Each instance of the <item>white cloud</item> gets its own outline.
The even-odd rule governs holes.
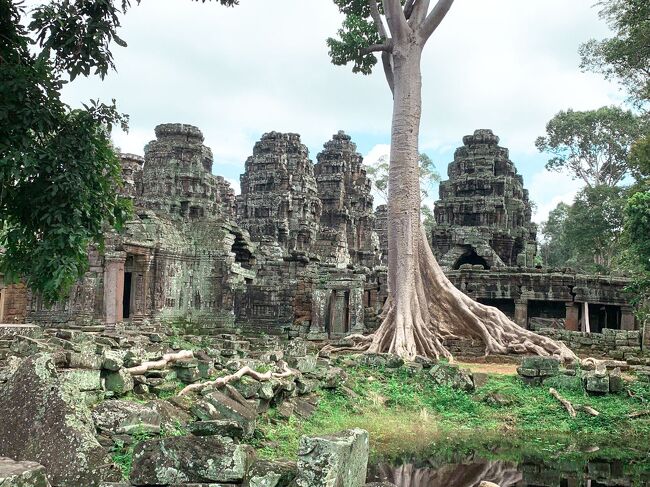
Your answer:
[[[363,150],[390,142],[391,97],[380,69],[371,76],[353,75],[349,67],[332,66],[324,39],[335,34],[342,18],[332,0],[248,0],[232,10],[212,3],[180,2],[176,0],[158,0],[133,7],[124,18],[121,36],[130,44],[128,48],[113,47],[118,70],[103,81],[95,78],[77,80],[65,88],[65,99],[74,106],[91,98],[117,99],[119,109],[131,115],[131,133],[114,135],[117,145],[125,150],[141,154],[143,145],[154,137],[153,129],[158,123],[175,122],[190,123],[200,127],[215,156],[214,172],[236,180],[257,139],[270,130],[299,132],[315,158],[324,141],[341,128],[353,136]],[[620,92],[597,75],[580,73],[577,49],[582,41],[607,35],[606,25],[599,20],[592,0],[501,0],[497,2],[470,0],[456,3],[426,48],[422,61],[423,83],[422,150],[429,153],[444,176],[449,151],[461,144],[462,136],[478,128],[492,128],[511,150],[512,160],[535,152],[534,139],[543,133],[546,122],[561,108],[588,109],[620,101]],[[541,161],[527,173],[541,169]]]
[[[227,182],[229,182],[231,186],[234,190],[236,195],[241,194],[241,190],[240,181],[232,178],[225,178]]]
[[[572,204],[576,194],[584,187],[584,182],[572,179],[564,174],[544,170],[534,174],[532,179],[527,186],[529,190],[531,200],[535,202],[537,206],[533,216],[533,221],[540,223],[546,220],[550,212],[561,202]]]

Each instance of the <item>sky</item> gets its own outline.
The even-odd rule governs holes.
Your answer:
[[[125,15],[120,36],[129,43],[127,48],[113,47],[117,70],[102,80],[98,78],[77,79],[64,89],[64,99],[73,107],[90,99],[117,100],[119,110],[130,115],[130,131],[112,134],[121,151],[142,154],[144,145],[154,138],[154,127],[161,123],[187,123],[199,126],[214,154],[213,172],[227,178],[239,192],[239,177],[256,141],[267,131],[299,132],[314,161],[323,144],[338,130],[346,130],[369,163],[389,151],[392,100],[381,69],[369,76],[353,74],[350,67],[332,66],[324,40],[336,34],[342,18],[332,0],[241,0],[241,6],[228,9],[213,3],[190,2],[186,0],[145,0]],[[622,102],[623,96],[618,87],[604,80],[600,75],[580,72],[578,46],[590,38],[607,37],[607,27],[598,17],[594,0],[458,0],[427,44],[422,61],[423,102],[420,149],[431,157],[443,178],[462,137],[479,128],[491,128],[501,139],[501,145],[507,147],[537,207],[533,220],[541,222],[560,201],[570,202],[582,185],[567,175],[547,172],[544,168],[547,157],[536,150],[534,142],[554,114],[563,109],[587,110]],[[436,199],[436,188],[427,204]]]

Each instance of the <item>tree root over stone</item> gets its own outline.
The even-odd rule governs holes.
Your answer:
[[[287,363],[279,360],[278,364],[280,371],[276,372],[269,371],[262,373],[256,371],[248,366],[244,366],[235,373],[215,379],[216,380],[200,383],[192,384],[187,386],[179,392],[178,396],[182,396],[190,392],[197,392],[207,387],[214,387],[219,388],[224,386],[231,382],[240,380],[243,376],[248,376],[261,382],[267,381],[273,379],[278,379],[290,377],[298,374],[298,372],[288,367]]]
[[[193,351],[183,350],[182,351],[173,353],[164,354],[160,360],[154,361],[143,362],[141,365],[125,369],[132,375],[143,375],[150,370],[160,370],[165,368],[168,364],[185,359],[190,359],[194,357]]]
[[[392,353],[412,362],[417,355],[435,359],[454,359],[442,343],[446,339],[479,339],[485,344],[485,355],[514,353],[556,357],[562,362],[575,362],[579,359],[565,344],[522,328],[496,308],[476,302],[456,288],[447,278],[435,259],[422,229],[419,238],[413,244],[417,265],[408,282],[401,282],[397,293],[391,293],[382,312],[382,323],[375,333],[367,336],[352,335],[347,338],[352,341],[352,345],[342,347],[326,346],[324,352],[347,351],[377,353]]]

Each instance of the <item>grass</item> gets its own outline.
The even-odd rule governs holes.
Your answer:
[[[584,455],[584,451],[595,445],[611,454],[625,447],[634,453],[637,448],[647,452],[647,436],[650,432],[650,419],[627,419],[628,412],[650,409],[650,388],[631,384],[635,397],[625,394],[598,396],[589,396],[581,390],[569,388],[560,389],[561,394],[575,404],[591,405],[601,413],[597,418],[581,413],[573,419],[548,392],[548,387],[525,386],[515,375],[492,375],[485,386],[470,394],[445,387],[437,387],[425,372],[416,373],[405,369],[372,369],[358,366],[346,368],[349,375],[348,388],[335,391],[323,391],[317,411],[308,421],[292,418],[288,421],[279,419],[272,413],[258,425],[256,444],[261,455],[268,458],[295,457],[300,435],[326,434],[349,428],[358,427],[370,431],[371,453],[375,460],[417,456],[432,451],[451,454],[466,451],[494,451],[496,446],[512,454],[549,456],[570,460]],[[490,400],[496,395],[501,399],[502,405]]]

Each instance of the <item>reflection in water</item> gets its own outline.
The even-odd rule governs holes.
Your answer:
[[[501,487],[553,487],[650,486],[650,477],[644,475],[642,479],[637,479],[635,483],[623,473],[623,463],[616,461],[611,462],[599,460],[584,461],[571,465],[556,462],[520,463],[479,460],[471,456],[454,464],[442,463],[433,459],[417,463],[406,463],[399,465],[383,464],[373,465],[369,467],[368,482],[390,481],[398,487],[478,487],[481,481],[493,482]]]
[[[406,464],[397,466],[385,464],[376,465],[369,470],[369,481],[389,481],[400,487],[477,487],[484,480],[492,482],[502,487],[514,487],[520,485],[523,478],[522,473],[517,470],[517,465],[509,462],[492,461],[483,463],[447,464],[442,466]]]

